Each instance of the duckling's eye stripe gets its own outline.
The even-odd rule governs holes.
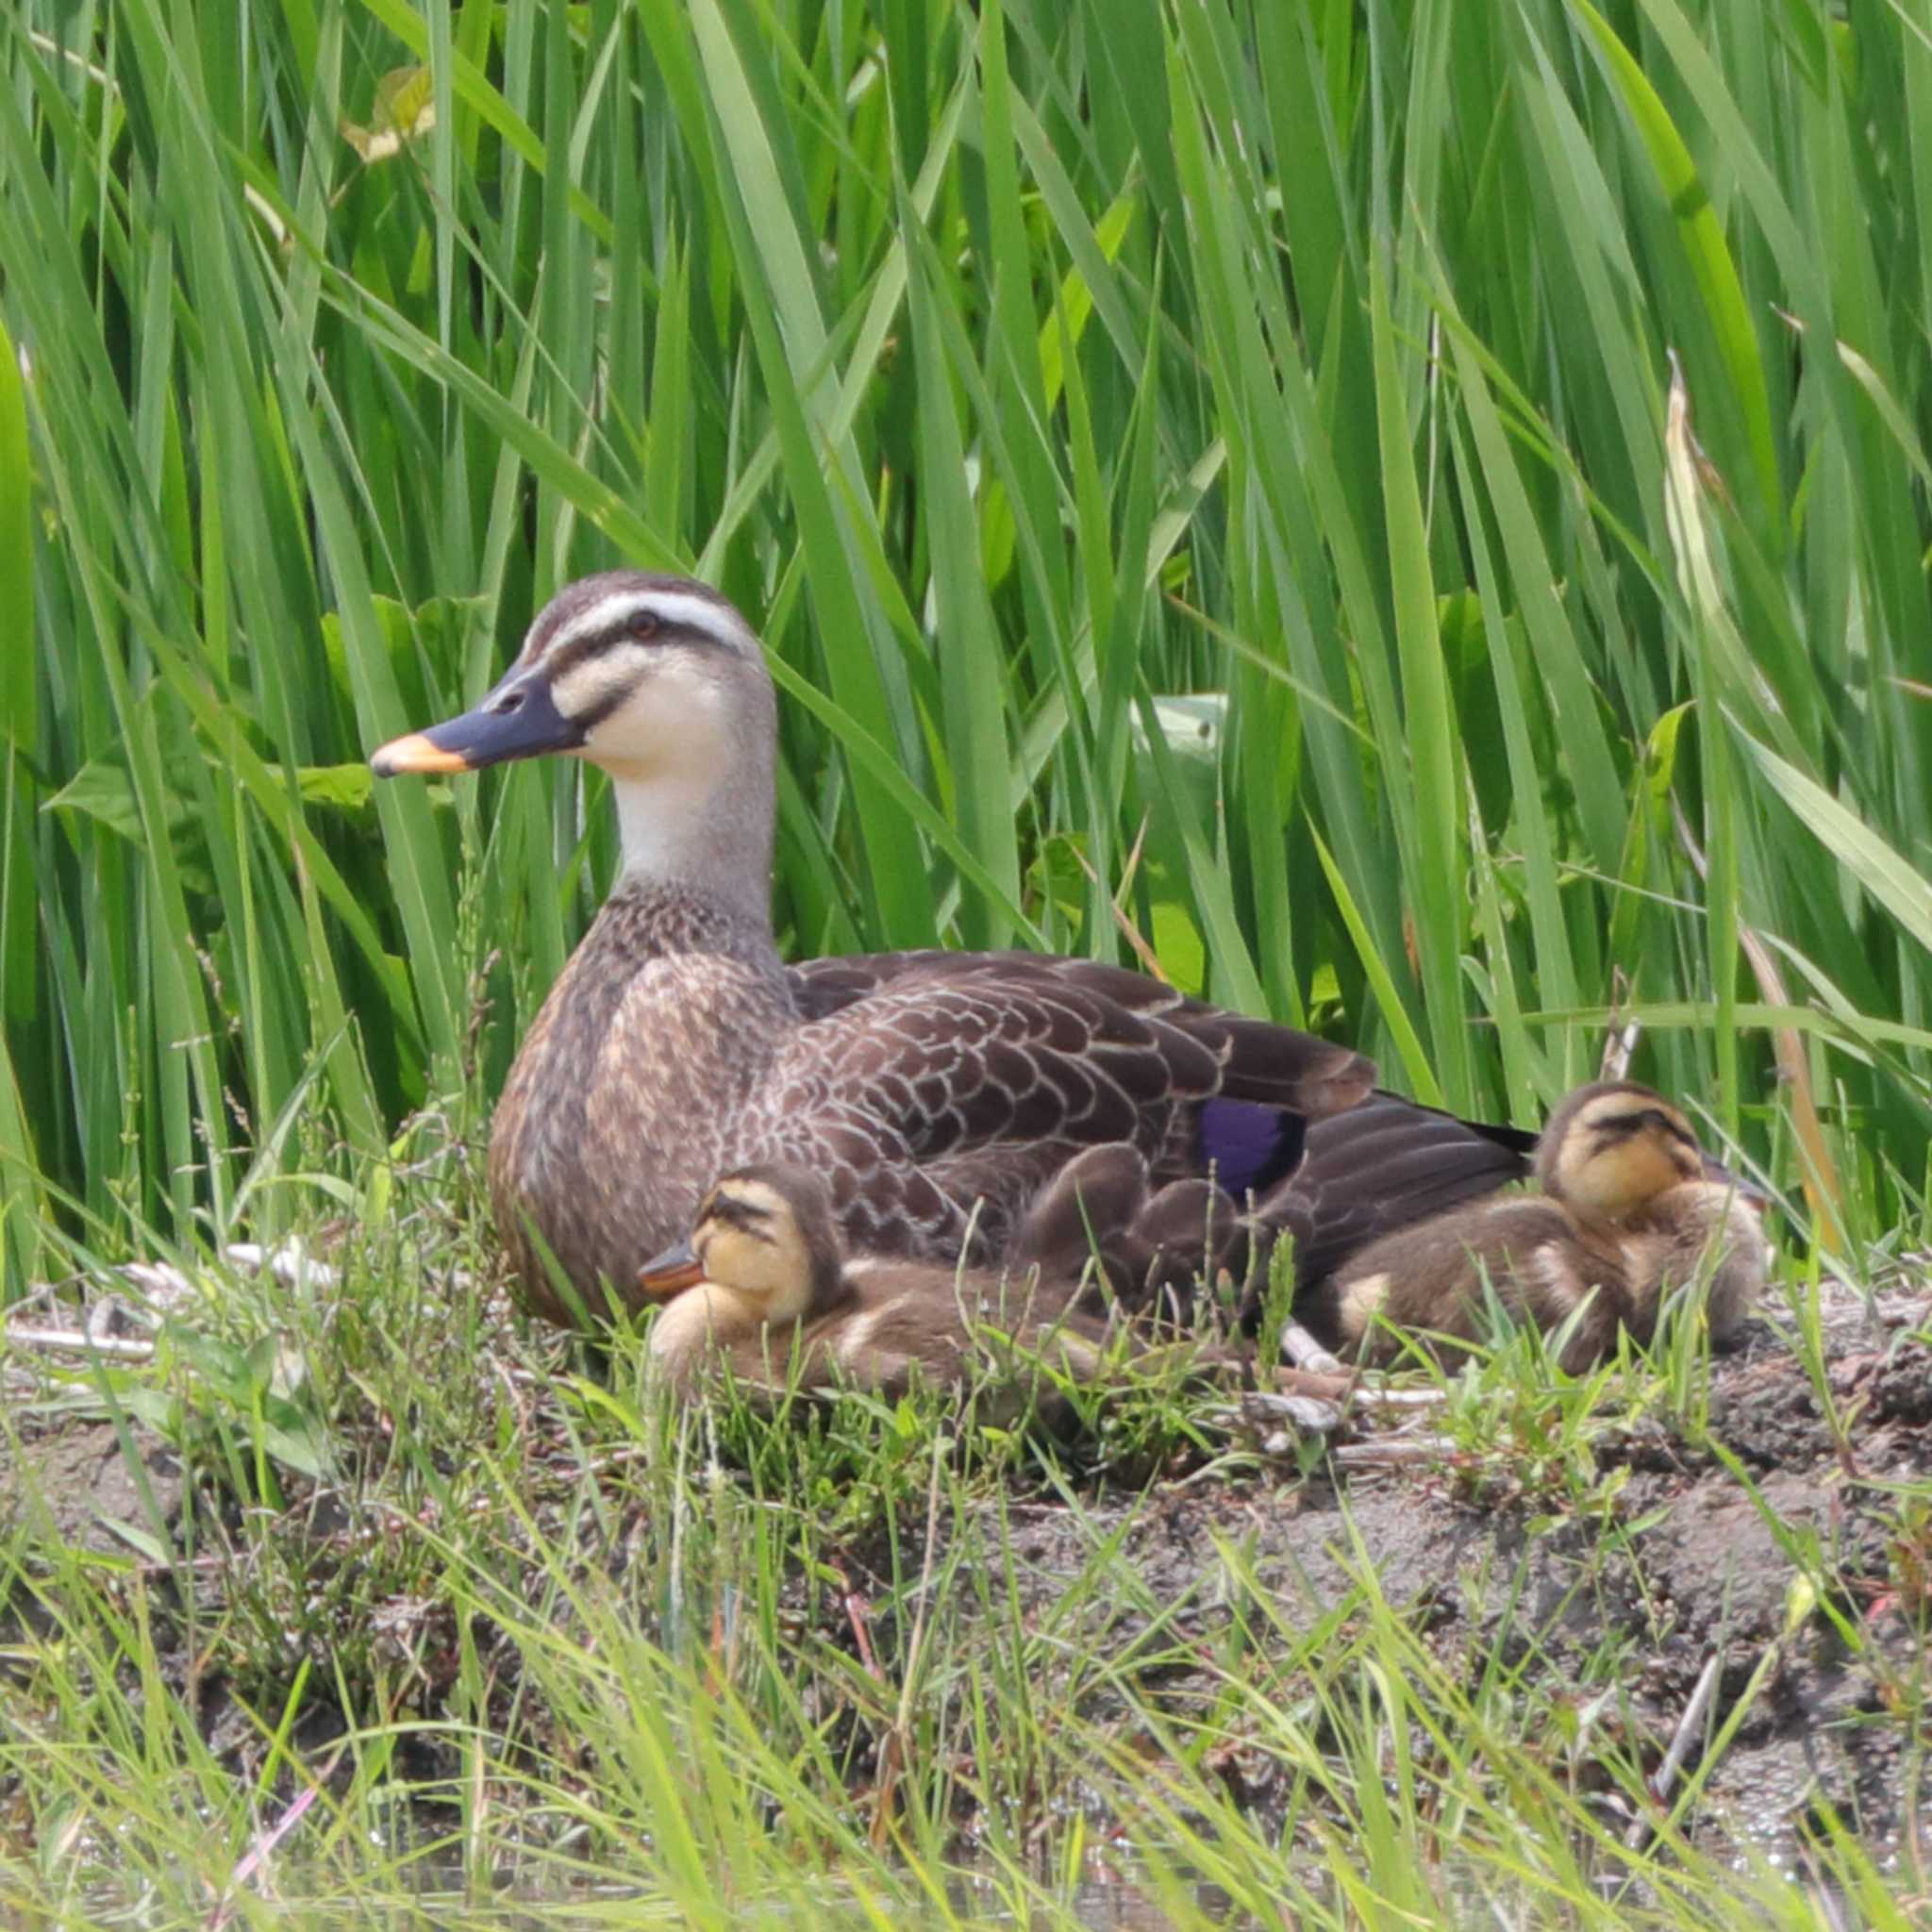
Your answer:
[[[773,1239],[760,1224],[772,1219],[770,1208],[736,1196],[721,1195],[711,1202],[706,1218],[733,1227],[749,1236],[769,1241]]]
[[[1687,1128],[1656,1108],[1646,1108],[1636,1111],[1598,1116],[1590,1123],[1591,1129],[1607,1141],[1637,1133],[1649,1126],[1661,1127],[1674,1139],[1693,1149],[1699,1147],[1695,1138]]]

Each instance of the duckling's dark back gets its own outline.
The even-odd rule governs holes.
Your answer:
[[[1376,1328],[1377,1319],[1398,1330],[1471,1341],[1482,1333],[1486,1285],[1509,1313],[1554,1329],[1595,1291],[1573,1347],[1580,1359],[1593,1358],[1632,1311],[1628,1272],[1615,1244],[1591,1239],[1557,1202],[1526,1195],[1472,1205],[1385,1237],[1345,1263],[1313,1298],[1307,1319],[1344,1352],[1385,1360],[1399,1347],[1397,1339]]]

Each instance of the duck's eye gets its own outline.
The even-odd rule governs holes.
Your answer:
[[[660,620],[657,613],[645,610],[637,612],[628,621],[626,627],[628,635],[634,640],[640,641],[649,641],[657,636],[660,627]]]

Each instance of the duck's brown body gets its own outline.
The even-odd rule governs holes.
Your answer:
[[[1349,1258],[1324,1288],[1312,1313],[1344,1347],[1374,1361],[1392,1357],[1407,1329],[1432,1342],[1474,1340],[1483,1333],[1489,1295],[1510,1316],[1553,1331],[1577,1318],[1560,1357],[1562,1367],[1575,1374],[1613,1351],[1621,1330],[1647,1343],[1670,1293],[1707,1275],[1706,1309],[1712,1335],[1721,1340],[1736,1329],[1765,1280],[1770,1255],[1757,1212],[1731,1178],[1712,1179],[1681,1114],[1646,1088],[1622,1082],[1594,1084],[1567,1096],[1545,1127],[1537,1168],[1545,1192],[1476,1202],[1380,1239]]]
[[[1311,1111],[1362,1093],[1373,1069],[1348,1050],[1241,1019],[1110,965],[1022,955],[903,954],[783,968],[765,931],[747,931],[691,891],[623,883],[558,981],[523,1045],[498,1107],[490,1157],[495,1208],[533,1307],[563,1320],[532,1228],[574,1284],[608,1280],[626,1301],[638,1267],[685,1228],[710,1177],[749,1162],[798,1161],[829,1178],[846,1236],[860,1252],[929,1260],[1002,1255],[1024,1209],[1074,1156],[1094,1142],[1125,1152],[1162,1183],[1185,1176],[1198,1160],[1198,1108],[1226,1088],[1259,1110],[1297,1102]],[[1516,1159],[1507,1146],[1471,1140],[1488,1168]]]
[[[494,1115],[489,1166],[495,1215],[530,1307],[558,1321],[567,1320],[539,1245],[547,1246],[562,1274],[599,1310],[597,1284],[608,1281],[628,1302],[639,1267],[688,1229],[710,1179],[764,1151],[754,1144],[769,1118],[754,1102],[771,1072],[771,1048],[796,1022],[790,991],[771,946],[682,893],[621,885],[554,985],[519,1051]],[[675,1107],[670,1091],[682,1091],[691,1104]]]

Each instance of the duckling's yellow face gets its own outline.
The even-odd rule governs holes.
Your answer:
[[[814,1261],[792,1203],[769,1182],[742,1174],[721,1181],[701,1204],[691,1243],[706,1280],[730,1291],[757,1307],[759,1319],[771,1324],[799,1320],[810,1309]]]
[[[1592,1094],[1563,1127],[1546,1173],[1546,1188],[1579,1212],[1617,1220],[1637,1212],[1668,1189],[1703,1176],[1703,1153],[1687,1121],[1679,1111],[1647,1091],[1622,1088]]]

